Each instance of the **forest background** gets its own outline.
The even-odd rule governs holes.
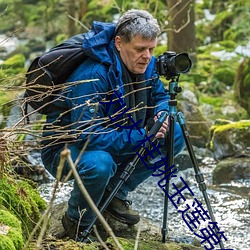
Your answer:
[[[210,1],[212,0],[196,1],[192,0],[186,1],[161,1],[157,0],[128,2],[108,0],[102,1],[87,1],[47,0],[43,1],[21,0],[0,0],[1,25],[0,33],[6,35],[0,42],[0,58],[1,62],[0,81],[1,88],[0,95],[0,104],[4,104],[16,95],[17,88],[11,89],[11,86],[23,86],[25,79],[25,73],[30,62],[36,56],[40,54],[69,37],[78,33],[84,33],[90,28],[93,20],[115,22],[120,14],[126,10],[132,8],[146,9],[158,19],[162,32],[159,38],[158,46],[155,51],[155,57],[166,51],[188,52],[192,59],[193,66],[189,74],[181,77],[181,81],[186,81],[195,85],[195,89],[199,92],[199,103],[213,105],[213,112],[219,117],[226,118],[219,111],[220,107],[237,102],[239,106],[235,114],[229,114],[227,118],[234,120],[245,119],[250,116],[250,105],[248,99],[250,89],[249,70],[249,43],[250,31],[249,27],[250,15],[250,3],[246,0]],[[18,45],[10,51],[4,46],[9,41],[14,40],[19,39]],[[4,120],[8,114],[9,108],[2,108]],[[5,85],[10,91],[6,93]],[[5,124],[3,119],[2,126]]]

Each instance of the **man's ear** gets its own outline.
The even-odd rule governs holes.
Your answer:
[[[122,42],[120,36],[116,36],[115,39],[115,45],[117,50],[120,51],[121,44]]]

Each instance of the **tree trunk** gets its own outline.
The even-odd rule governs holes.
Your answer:
[[[68,32],[69,36],[72,36],[76,34],[76,21],[73,19],[77,19],[76,14],[76,5],[75,0],[69,0],[67,4],[68,14],[70,17],[69,16],[68,27]]]
[[[196,49],[195,26],[195,9],[194,11],[195,0],[182,0],[178,1],[174,0],[167,0],[167,3],[169,11],[168,37],[168,49],[176,52],[177,53],[185,52],[189,53],[189,54],[193,61],[197,60],[196,59]]]
[[[87,8],[88,10],[87,5],[88,5],[87,0],[82,0],[80,1],[79,2],[79,7],[78,16],[79,20],[81,20],[83,16],[87,13]]]

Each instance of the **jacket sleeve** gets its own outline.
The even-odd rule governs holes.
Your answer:
[[[101,104],[100,101],[103,101],[109,89],[109,83],[105,77],[107,74],[105,67],[97,64],[89,65],[85,62],[78,68],[67,81],[76,83],[82,79],[89,79],[90,81],[83,82],[70,87],[66,92],[67,96],[66,101],[71,110],[70,113],[71,126],[70,127],[72,132],[77,137],[76,143],[81,147],[83,147],[85,143],[88,143],[88,150],[103,150],[115,155],[136,153],[134,148],[138,145],[139,141],[143,139],[145,135],[145,129],[119,129],[114,126],[114,122],[111,122],[110,118],[107,114],[107,109],[106,105]],[[89,70],[85,70],[87,66]]]

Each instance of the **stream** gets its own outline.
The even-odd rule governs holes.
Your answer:
[[[212,171],[216,164],[213,159],[209,157],[205,157],[200,164],[200,168],[203,174],[207,188],[207,193],[213,210],[214,216],[220,231],[223,231],[227,241],[223,240],[225,249],[242,250],[250,250],[250,200],[249,196],[250,190],[250,180],[244,180],[234,181],[228,184],[212,185]],[[133,202],[132,208],[138,211],[142,217],[149,219],[152,223],[159,227],[159,233],[162,226],[162,221],[164,210],[164,193],[157,184],[161,177],[151,177],[138,187],[136,191],[131,193],[129,197]],[[168,237],[177,242],[192,243],[202,240],[197,237],[191,231],[182,218],[181,215],[169,200],[168,211]],[[185,189],[182,193],[186,199],[185,204],[182,202],[178,209],[184,210],[188,203],[191,208],[194,197],[201,202],[205,210],[208,210],[201,191],[199,189],[194,174],[194,170],[192,167],[179,171],[175,180],[182,178],[184,179],[194,194],[193,198]],[[55,203],[59,203],[68,200],[72,186],[72,182],[68,182],[61,187],[57,193]],[[51,193],[54,183],[54,181],[40,185],[39,189],[42,196],[46,201],[50,201]],[[201,234],[199,230],[207,226],[201,225],[197,228],[196,233]],[[178,186],[173,177],[169,187],[172,187],[172,181]],[[173,188],[170,188],[170,194],[173,194]],[[218,249],[219,245],[214,246]]]

